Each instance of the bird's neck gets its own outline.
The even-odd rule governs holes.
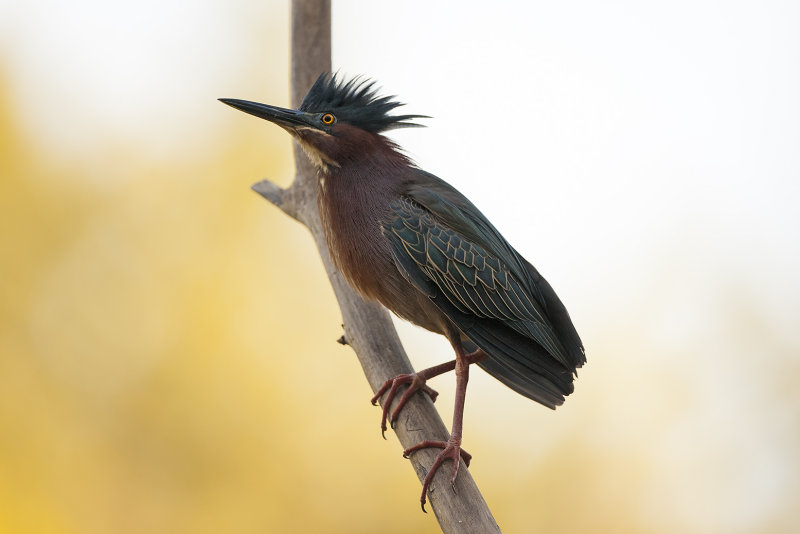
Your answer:
[[[377,298],[379,290],[373,277],[365,276],[365,269],[380,268],[376,263],[390,260],[391,250],[381,231],[381,224],[388,215],[390,202],[402,192],[410,163],[404,155],[396,153],[372,154],[350,161],[342,161],[340,167],[319,168],[318,204],[327,243],[333,260],[336,266],[363,296]]]
[[[408,158],[388,142],[384,146],[375,146],[353,158],[343,158],[338,160],[337,165],[318,165],[318,195],[321,211],[325,208],[329,215],[345,214],[348,219],[353,219],[352,214],[363,214],[367,216],[377,216],[376,210],[386,209],[389,201],[402,191],[408,171],[412,164]]]

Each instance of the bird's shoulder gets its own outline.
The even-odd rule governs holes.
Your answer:
[[[502,265],[502,269],[516,278],[524,288],[533,293],[537,292],[535,285],[529,277],[525,261],[479,209],[463,194],[444,180],[430,173],[417,169],[409,175],[399,200],[417,205],[430,215],[431,220],[439,227],[463,240],[463,245],[477,247],[488,257],[497,259]]]
[[[483,288],[490,292],[503,292],[514,291],[530,302],[530,289],[525,286],[526,274],[520,271],[521,261],[516,252],[473,203],[448,183],[429,173],[418,171],[402,193],[391,204],[391,217],[384,229],[393,237],[396,257],[409,268],[409,260],[441,289],[448,293],[457,292],[456,287]],[[540,316],[535,303],[529,302],[524,316]]]

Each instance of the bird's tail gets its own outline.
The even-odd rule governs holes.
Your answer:
[[[504,384],[518,393],[552,409],[563,404],[566,396],[573,392],[573,372],[556,362],[545,350],[532,340],[521,335],[507,327],[499,325],[495,328],[482,328],[478,325],[465,333],[471,338],[463,343],[465,350],[471,353],[479,347],[490,356],[477,364],[483,369]]]

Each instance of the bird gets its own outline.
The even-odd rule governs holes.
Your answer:
[[[584,346],[563,303],[540,273],[509,243],[474,204],[450,184],[419,167],[385,132],[422,125],[415,121],[430,116],[394,113],[403,104],[394,95],[382,96],[375,81],[360,76],[345,78],[336,73],[322,72],[297,109],[288,109],[246,100],[221,98],[222,103],[280,126],[294,137],[316,167],[318,208],[331,258],[348,283],[365,299],[377,301],[399,317],[447,338],[455,353],[455,360],[413,373],[388,378],[372,399],[373,405],[384,397],[381,430],[385,434],[387,421],[393,426],[402,408],[414,393],[421,391],[435,400],[437,393],[426,384],[430,378],[455,370],[456,388],[452,425],[448,441],[426,440],[403,451],[404,458],[424,448],[440,449],[424,479],[420,500],[423,512],[434,473],[448,460],[453,462],[450,481],[454,486],[461,458],[468,468],[472,456],[462,448],[464,407],[470,366],[474,363],[517,393],[554,410],[573,390],[578,368],[586,362]],[[481,119],[489,126],[499,118],[488,112]],[[389,407],[405,385],[393,412]]]

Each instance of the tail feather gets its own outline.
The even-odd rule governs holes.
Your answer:
[[[468,339],[462,343],[468,353],[480,348],[490,356],[478,364],[481,368],[518,393],[552,409],[562,404],[566,396],[573,392],[573,370],[565,367],[533,340],[517,332],[500,321],[478,318],[461,313],[445,299],[436,299],[437,306],[444,311]]]
[[[573,392],[573,373],[559,364],[545,351],[533,341],[500,324],[487,328],[483,325],[477,325],[464,333],[490,356],[478,364],[481,368],[518,393],[552,409],[562,404],[566,396]]]

